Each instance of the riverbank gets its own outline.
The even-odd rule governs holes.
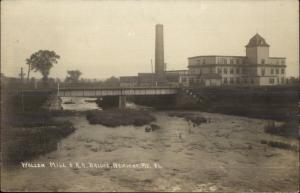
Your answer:
[[[21,161],[34,159],[36,157],[56,150],[61,139],[62,139],[75,131],[75,129],[70,121],[56,121],[52,113],[45,107],[51,96],[50,92],[39,94],[41,95],[29,94],[17,94],[9,95],[6,93],[2,92],[1,99],[2,97],[1,114],[1,138],[2,160],[5,165],[12,165],[19,164]]]
[[[57,149],[59,141],[70,134],[75,131],[75,129],[70,121],[57,121],[46,111],[41,111],[39,112],[27,112],[10,115],[2,125],[2,139],[1,143],[2,147],[2,161],[6,164],[10,165],[15,164],[19,164],[19,162],[26,160],[30,160],[38,156],[43,154],[48,153]]]

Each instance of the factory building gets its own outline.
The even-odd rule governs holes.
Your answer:
[[[285,84],[285,80],[286,58],[282,57],[269,57],[269,51],[270,45],[266,42],[264,38],[258,34],[256,34],[251,38],[246,46],[246,56],[230,56],[212,55],[189,57],[188,60],[188,70],[180,70],[166,71],[166,67],[164,59],[163,25],[157,24],[155,28],[155,73],[140,73],[136,76],[132,76],[120,77],[121,87],[148,86],[255,86],[278,85]]]
[[[286,59],[283,57],[269,57],[269,49],[270,45],[265,41],[265,39],[258,34],[257,34],[251,38],[246,46],[246,56],[221,56],[217,55],[203,56],[197,56],[188,58],[189,80],[189,85],[210,86],[221,86],[236,85],[253,86],[276,85],[285,84],[285,77]]]

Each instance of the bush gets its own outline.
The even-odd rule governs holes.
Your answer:
[[[96,111],[91,111],[87,113],[87,120],[92,124],[101,124],[110,127],[114,127],[122,125],[131,125],[140,126],[148,124],[153,121],[155,121],[155,117],[144,111],[126,110],[122,111],[116,110],[100,111],[94,110]]]
[[[199,115],[193,114],[193,113],[177,112],[174,112],[167,114],[172,117],[179,117],[183,118],[187,121],[191,121],[192,123],[196,125],[200,125],[202,123],[207,123],[208,120],[206,118]]]
[[[261,140],[261,144],[265,144],[275,148],[285,149],[294,151],[298,151],[298,147],[295,145],[293,145],[286,143],[278,141],[271,141]]]
[[[288,137],[295,137],[295,138],[299,137],[299,133],[298,125],[296,120],[291,120],[279,126],[272,125],[268,125],[264,127],[264,131],[267,133],[283,136]]]

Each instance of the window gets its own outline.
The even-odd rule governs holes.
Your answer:
[[[202,61],[202,64],[205,64],[206,62],[206,60],[204,58]]]
[[[248,82],[246,77],[244,80],[244,84],[245,82],[247,85]]]
[[[218,68],[218,74],[221,74],[222,73],[222,69],[220,68]]]
[[[186,78],[184,77],[182,77],[182,82],[186,82]]]
[[[284,84],[285,80],[284,82],[284,77],[281,78],[281,83]]]
[[[227,78],[224,78],[224,84],[227,84],[228,83]]]
[[[240,78],[238,77],[237,76],[236,81],[239,85],[240,81]]]
[[[224,74],[227,74],[227,68],[222,69],[224,70]]]
[[[251,84],[254,84],[254,79],[251,78],[250,80]]]
[[[246,71],[243,67],[242,70],[242,74],[246,74]]]
[[[282,65],[285,65],[285,61],[283,59],[281,62]]]
[[[274,84],[274,78],[270,78],[269,81],[270,84]]]
[[[284,74],[285,69],[283,67],[281,70],[281,74]]]
[[[197,64],[200,64],[200,60],[197,60]]]
[[[237,75],[238,74],[240,73],[240,69],[238,67],[236,70]]]
[[[276,68],[276,74],[279,74],[279,70],[280,69]]]
[[[265,74],[265,68],[262,68],[261,71],[261,75],[264,76]]]
[[[232,68],[230,68],[230,74],[233,74],[234,73],[234,69]]]
[[[261,62],[263,64],[265,64],[265,59],[262,59]]]
[[[227,64],[227,60],[225,58],[224,60],[224,64]]]
[[[230,84],[234,83],[234,81],[232,77],[230,79]]]
[[[230,64],[234,64],[234,60],[232,59],[230,59]]]
[[[271,72],[271,74],[274,74],[274,69],[272,67]]]

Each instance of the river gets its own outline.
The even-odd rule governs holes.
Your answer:
[[[59,117],[58,119],[71,121],[77,129],[74,133],[64,139],[59,143],[56,151],[38,157],[28,163],[36,163],[45,164],[46,167],[36,168],[19,166],[2,171],[2,190],[21,191],[129,191],[202,191],[210,192],[219,191],[294,191],[298,189],[298,153],[291,151],[270,147],[260,143],[261,140],[277,140],[297,144],[297,140],[289,139],[264,133],[263,128],[267,120],[262,120],[242,117],[200,112],[193,112],[206,118],[210,118],[211,122],[194,126],[182,118],[168,117],[168,111],[150,111],[156,118],[155,124],[159,125],[162,129],[151,132],[145,132],[145,126],[123,126],[112,128],[100,125],[90,125],[82,114],[68,117]],[[62,101],[72,101],[76,104],[63,104],[63,109],[75,110],[100,109],[93,103],[89,103],[83,98],[67,98]],[[126,107],[141,108],[129,102]]]

